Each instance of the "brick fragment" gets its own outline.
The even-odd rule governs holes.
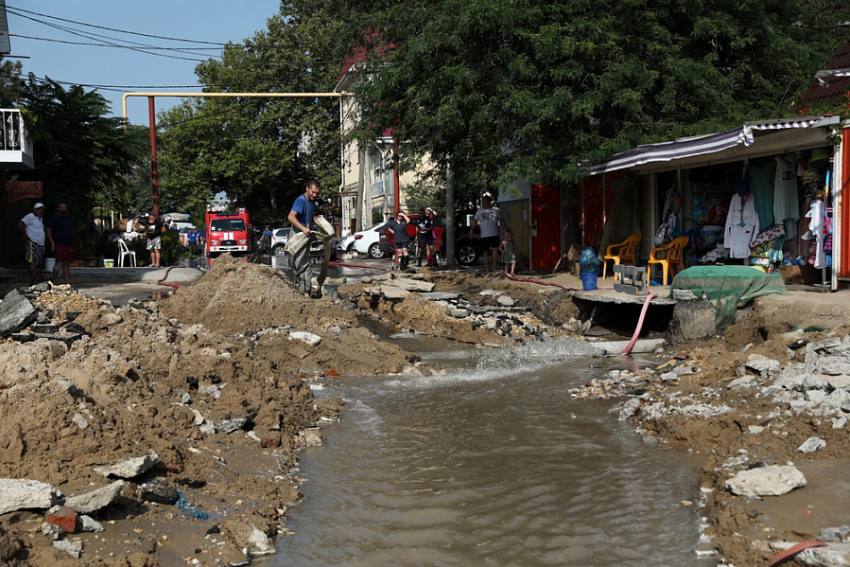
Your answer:
[[[74,533],[76,529],[77,517],[76,513],[70,508],[66,506],[55,506],[47,511],[45,519],[49,524],[57,526],[65,533]]]

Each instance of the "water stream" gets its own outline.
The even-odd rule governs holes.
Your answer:
[[[416,341],[426,362],[449,370],[445,376],[346,378],[315,392],[320,397],[342,396],[347,405],[340,422],[324,428],[325,446],[307,450],[301,457],[303,503],[290,513],[288,525],[295,535],[278,538],[279,553],[263,564],[279,566],[600,566],[623,565],[643,566],[714,565],[697,559],[692,551],[698,540],[698,515],[682,501],[697,498],[696,472],[683,454],[664,446],[647,446],[632,430],[605,411],[613,402],[573,401],[567,389],[609,370],[634,366],[628,359],[555,359],[542,348],[519,355],[506,348],[480,359],[483,351],[447,350],[417,339],[398,337],[399,341]]]

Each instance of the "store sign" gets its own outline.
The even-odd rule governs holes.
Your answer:
[[[6,186],[6,192],[7,202],[15,202],[27,199],[37,199],[43,197],[43,184],[39,181],[7,181]]]

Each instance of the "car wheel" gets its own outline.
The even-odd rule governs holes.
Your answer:
[[[457,260],[460,264],[467,265],[472,265],[478,260],[478,254],[475,248],[469,244],[463,244],[457,249],[456,254]]]
[[[368,250],[368,254],[371,258],[376,259],[380,259],[384,257],[384,252],[380,248],[379,244],[375,243],[370,246]]]
[[[272,253],[277,257],[282,257],[286,255],[285,249],[285,245],[275,245],[272,249]]]

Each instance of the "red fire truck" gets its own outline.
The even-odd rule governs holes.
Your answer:
[[[249,227],[249,216],[245,208],[238,208],[235,213],[221,212],[214,212],[208,209],[206,215],[206,250],[208,257],[212,258],[223,252],[228,252],[235,256],[246,255],[250,250]]]

